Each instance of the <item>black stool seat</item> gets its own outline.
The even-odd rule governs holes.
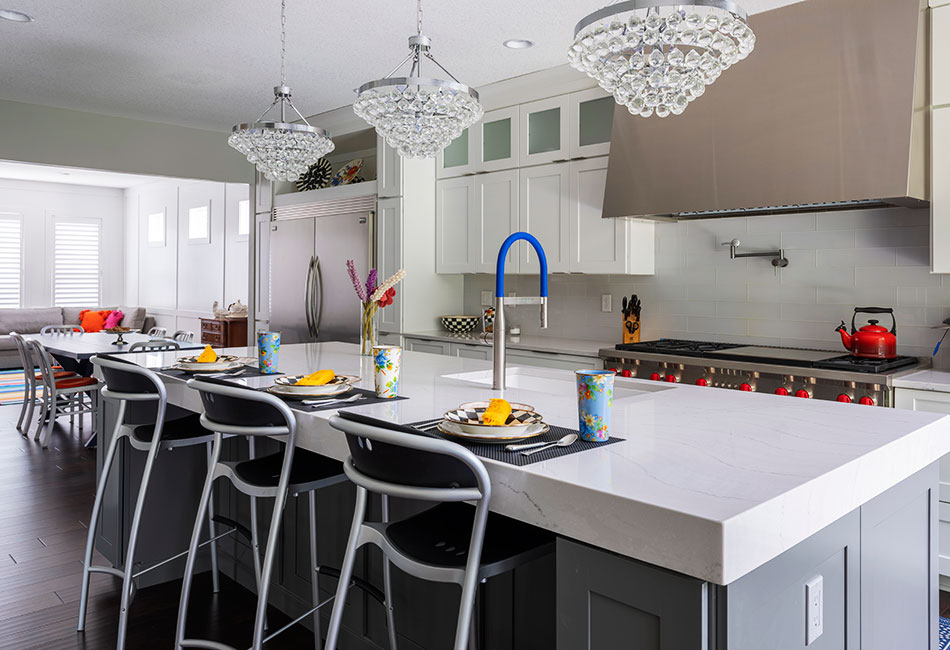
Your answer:
[[[346,480],[341,462],[297,447],[294,451],[288,487],[289,493],[307,492]],[[240,480],[257,487],[277,487],[284,453],[283,451],[238,463],[234,467],[234,472]]]
[[[465,568],[475,512],[475,508],[463,502],[446,502],[388,526],[386,532],[392,544],[404,554],[420,562],[436,566]],[[555,534],[496,513],[489,513],[481,558],[480,578],[487,578],[507,571],[553,551]]]
[[[161,442],[168,446],[181,446],[207,443],[213,440],[214,434],[200,424],[200,414],[191,414],[182,418],[166,421],[162,427]],[[155,423],[133,426],[131,434],[132,438],[139,443],[150,443],[154,434]]]

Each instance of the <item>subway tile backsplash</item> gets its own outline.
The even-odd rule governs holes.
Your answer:
[[[718,219],[656,224],[656,275],[648,276],[551,275],[548,331],[539,330],[536,307],[517,307],[508,311],[508,320],[528,333],[619,342],[621,297],[635,293],[642,299],[643,338],[673,337],[818,348],[836,350],[841,346],[835,328],[842,319],[849,323],[855,305],[895,307],[900,353],[928,357],[942,332],[931,328],[950,316],[950,277],[929,273],[929,215],[926,209],[889,208],[826,213]],[[741,241],[739,252],[785,248],[789,267],[775,271],[767,258],[729,260],[728,247],[721,244],[735,238]],[[492,274],[465,276],[465,312],[480,313],[480,291],[494,289]],[[505,287],[522,295],[537,295],[538,276],[510,276]],[[950,345],[933,361],[936,367],[950,368]],[[600,295],[613,294],[613,312],[601,313]]]

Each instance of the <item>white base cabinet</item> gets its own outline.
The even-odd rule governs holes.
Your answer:
[[[601,358],[567,353],[556,353],[519,349],[508,347],[506,353],[508,367],[519,366],[532,366],[567,370],[588,369],[603,369],[603,362]],[[493,357],[493,347],[489,345],[472,344],[404,336],[404,348],[413,351],[490,361]]]

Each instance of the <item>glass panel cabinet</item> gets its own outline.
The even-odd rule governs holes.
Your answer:
[[[480,123],[474,129],[474,150],[479,158],[475,164],[475,171],[479,172],[496,171],[518,167],[519,136],[519,111],[518,106],[487,112]]]
[[[616,103],[613,97],[600,89],[596,89],[570,94],[570,158],[575,159],[607,155],[609,151],[614,109]]]
[[[563,95],[556,97],[520,105],[520,118],[521,122],[519,164],[522,166],[547,163],[569,159],[569,142],[570,137],[569,130],[570,95]]]
[[[472,154],[475,149],[471,144],[472,137],[469,129],[465,129],[460,136],[453,141],[437,155],[437,178],[444,178],[470,174],[475,171],[474,160]],[[480,128],[480,124],[472,128]]]

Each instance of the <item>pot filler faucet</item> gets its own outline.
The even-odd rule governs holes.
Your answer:
[[[504,310],[506,304],[511,306],[535,304],[540,305],[540,328],[547,328],[548,267],[545,253],[540,243],[533,235],[523,232],[517,232],[508,236],[502,244],[498,254],[496,266],[495,315],[493,333],[493,390],[505,390],[506,380],[506,343],[505,336],[506,328]],[[531,244],[537,253],[540,265],[540,297],[506,297],[504,286],[504,266],[509,247],[519,240],[524,240]]]

